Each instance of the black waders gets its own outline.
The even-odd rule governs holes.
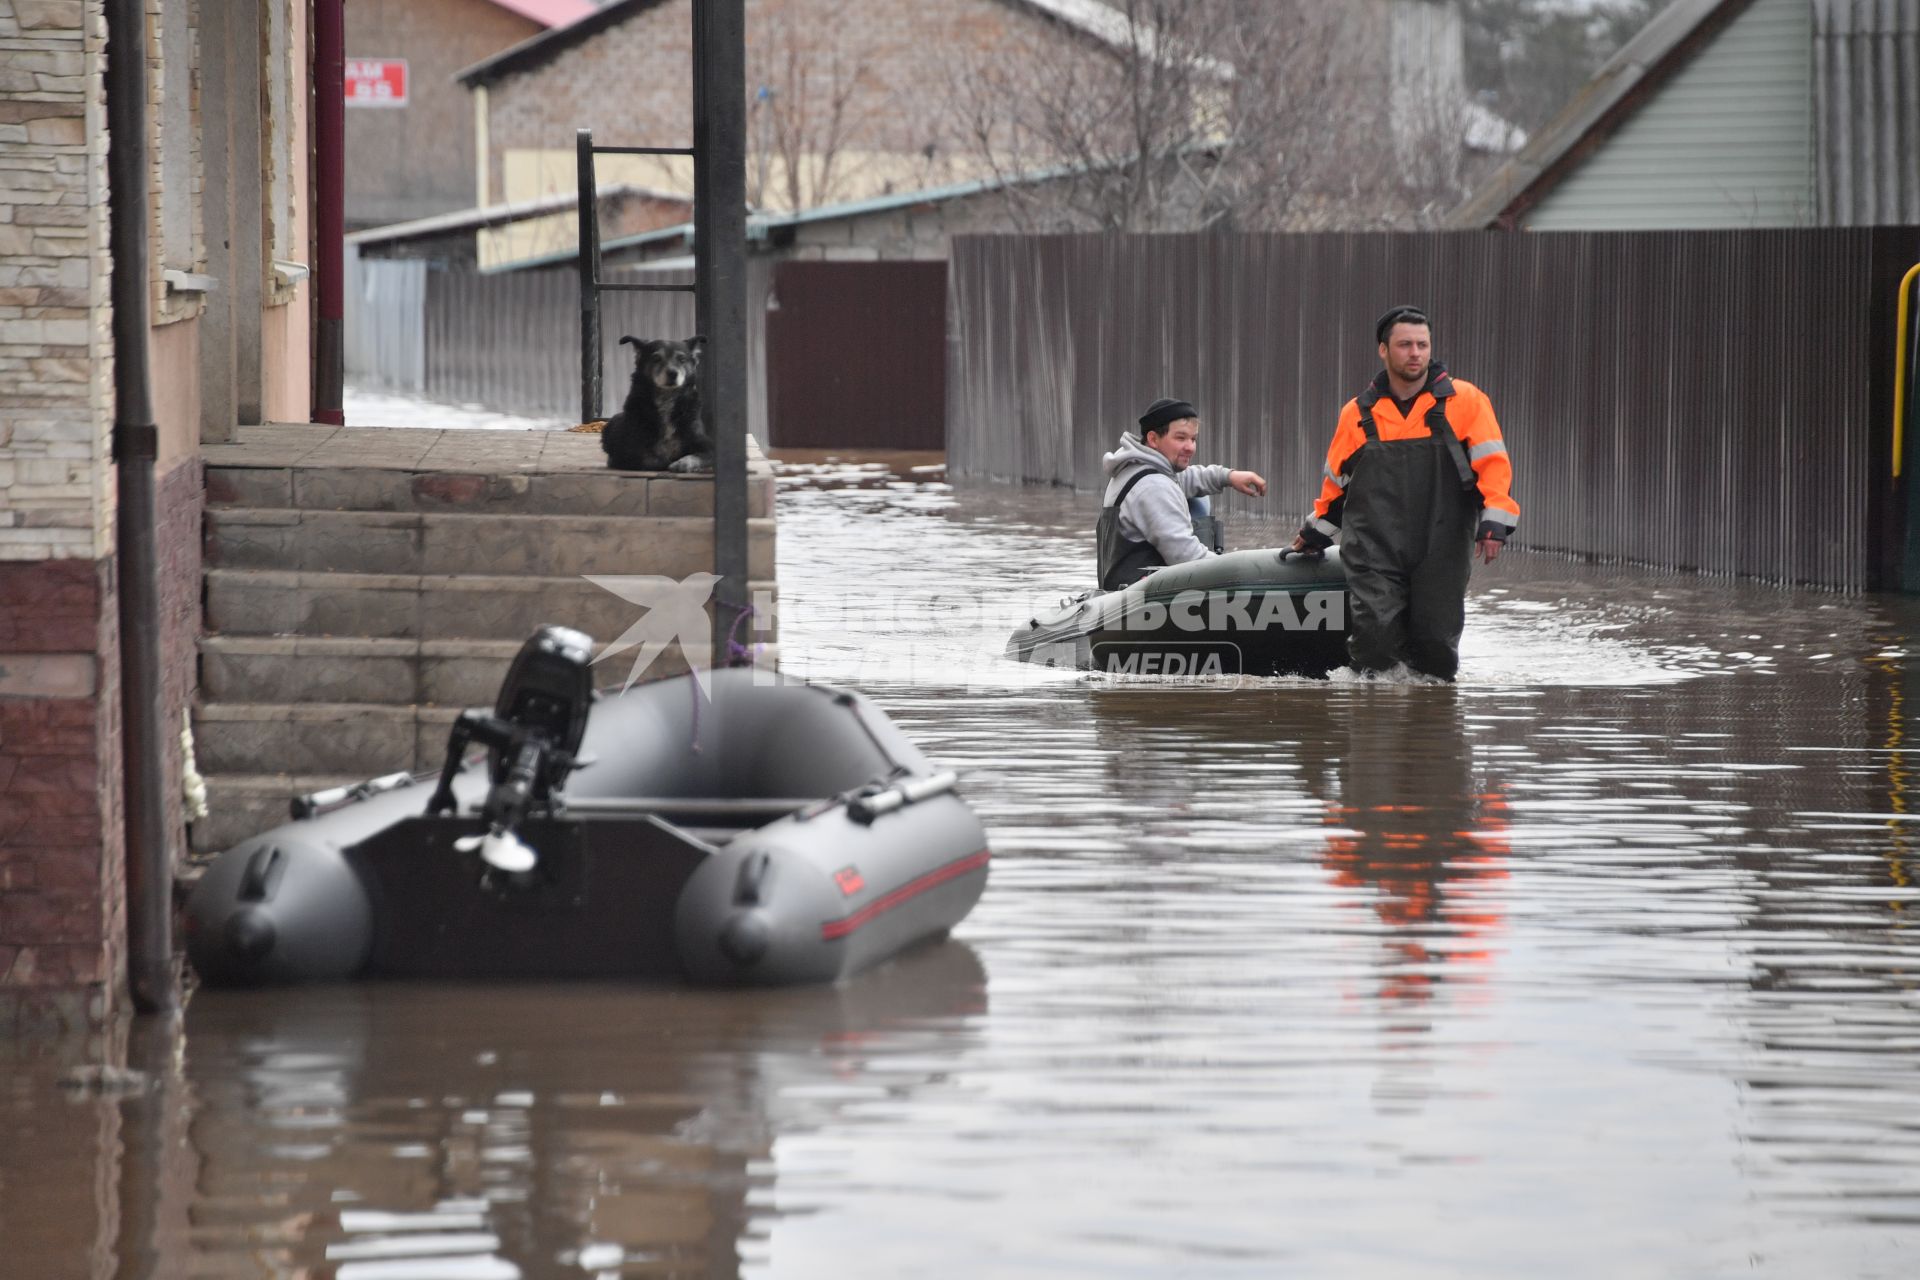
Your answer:
[[[1348,582],[1350,663],[1358,672],[1383,672],[1402,662],[1414,671],[1451,682],[1458,669],[1458,643],[1464,627],[1464,595],[1470,578],[1474,527],[1480,504],[1478,488],[1464,449],[1445,417],[1446,400],[1454,393],[1451,381],[1443,372],[1427,386],[1436,402],[1426,416],[1429,437],[1381,440],[1371,411],[1382,391],[1372,386],[1357,399],[1366,442],[1347,464],[1353,475],[1346,491],[1341,546]]]

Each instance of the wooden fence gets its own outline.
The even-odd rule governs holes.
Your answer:
[[[1896,584],[1901,500],[1890,473],[1895,294],[1902,272],[1920,257],[1920,233],[1911,228],[1732,232],[963,237],[954,242],[949,285],[948,457],[953,476],[1093,487],[1100,483],[1100,457],[1155,396],[1191,398],[1203,412],[1202,459],[1260,470],[1275,487],[1262,508],[1300,517],[1318,486],[1336,413],[1378,368],[1372,323],[1391,304],[1418,303],[1435,316],[1438,358],[1491,395],[1514,458],[1522,545],[1653,564],[1847,588]]]

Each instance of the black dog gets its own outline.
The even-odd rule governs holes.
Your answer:
[[[607,421],[602,433],[602,444],[612,469],[685,472],[711,469],[713,446],[701,417],[698,364],[707,339],[697,335],[683,342],[668,340],[644,340],[628,335],[619,340],[636,348],[635,367],[622,411]]]

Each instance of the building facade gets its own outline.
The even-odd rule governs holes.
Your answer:
[[[592,0],[357,0],[346,9],[346,56],[374,85],[404,83],[404,101],[385,91],[348,97],[346,148],[346,222],[350,229],[408,221],[468,208],[476,203],[473,104],[454,78],[459,69],[594,11]]]
[[[1488,179],[1450,219],[1456,225],[1553,231],[1920,225],[1920,3],[1867,0],[1675,0],[1614,57],[1508,165]]]
[[[121,1004],[125,899],[121,794],[127,762],[121,734],[114,403],[106,91],[107,25],[101,0],[0,0],[0,1035],[15,1021],[97,1019]],[[178,851],[186,850],[181,734],[194,689],[200,609],[201,439],[226,439],[238,422],[308,417],[307,0],[195,5],[147,0],[150,356],[156,424],[161,665],[168,831]]]

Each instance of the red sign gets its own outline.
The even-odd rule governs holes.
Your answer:
[[[398,107],[407,105],[407,63],[405,59],[349,59],[345,60],[345,100],[347,106],[376,107]]]

